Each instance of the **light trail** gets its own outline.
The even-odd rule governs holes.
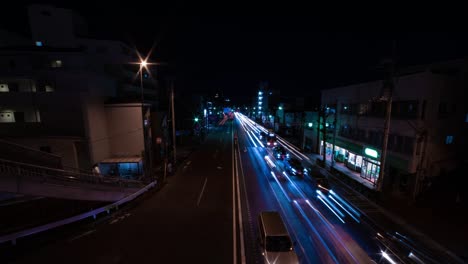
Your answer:
[[[336,257],[326,243],[318,231],[314,226],[310,220],[307,216],[304,211],[300,206],[296,200],[294,200],[293,204],[294,204],[301,214],[318,239],[319,239],[321,243],[325,248],[335,263],[340,263],[337,259]]]
[[[342,203],[351,211],[358,217],[360,217],[361,216],[359,212],[350,205],[343,199],[337,194],[332,190],[330,190],[330,194],[331,194],[335,197]]]
[[[320,195],[317,195],[317,197],[321,202],[322,200],[323,205],[324,203],[326,207],[327,206],[334,215],[343,223],[345,223],[345,221],[335,212],[333,210],[322,198]]]
[[[284,170],[283,173],[283,174],[292,185],[298,192],[302,198],[307,199],[307,197],[297,186],[290,178]]]
[[[283,193],[288,201],[288,202],[292,202],[291,201],[289,197],[284,189],[281,185],[273,171],[271,171],[271,173],[273,177],[278,184]]]
[[[352,214],[347,210],[337,201],[332,197],[334,196],[329,195],[327,196],[331,199],[339,206],[347,213],[357,222],[360,223],[360,221]]]

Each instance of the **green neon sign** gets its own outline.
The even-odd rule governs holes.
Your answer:
[[[365,154],[369,156],[374,158],[378,158],[378,152],[376,150],[369,148],[365,148],[364,153],[365,151]]]

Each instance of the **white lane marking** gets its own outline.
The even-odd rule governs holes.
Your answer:
[[[132,214],[128,213],[125,213],[127,214],[118,217],[114,219],[109,223],[112,224],[113,224],[126,218],[127,217],[128,217]]]
[[[94,229],[83,233],[79,235],[74,237],[67,242],[71,242],[78,239],[88,235],[95,232],[96,230]]]
[[[245,176],[243,168],[242,159],[239,148],[238,150],[239,164],[240,165],[242,180],[243,185],[245,193],[246,204],[248,217],[251,230],[254,230],[253,222],[250,208],[250,204],[245,181]]]
[[[219,170],[222,170],[222,167],[221,166],[217,166],[218,171]]]
[[[236,223],[235,218],[236,212],[235,207],[236,209],[235,202],[235,179],[234,160],[234,142],[233,137],[231,142],[232,144],[232,197],[233,195],[232,202],[232,210],[233,210],[232,214],[233,220],[232,218],[233,228],[233,264],[237,264],[237,240],[236,227]]]
[[[189,162],[188,160],[186,164],[187,166],[191,164],[191,163],[190,159]]]
[[[241,263],[244,264],[245,262],[245,252],[244,237],[243,230],[242,213],[241,206],[240,195],[239,178],[237,170],[236,171],[236,181],[237,197],[238,217],[239,224],[239,228],[241,252]],[[237,168],[237,155],[234,156],[235,160],[235,165]]]
[[[200,202],[206,186],[207,181],[207,177],[206,176],[204,184],[201,191],[197,201],[197,207],[198,207]]]

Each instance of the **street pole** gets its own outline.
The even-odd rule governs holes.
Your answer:
[[[327,132],[326,123],[327,113],[325,112],[326,108],[324,108],[322,113],[323,113],[322,121],[323,123],[323,128],[322,132],[323,138],[323,165],[325,169],[326,167],[326,146]]]
[[[148,159],[148,149],[147,137],[146,132],[144,118],[145,120],[144,102],[144,98],[142,74],[144,67],[140,63],[140,80],[141,98],[141,102],[142,120],[144,145],[144,160],[145,168],[144,170],[147,177],[150,170],[150,162]]]
[[[143,85],[142,74],[144,67],[142,66],[140,66],[140,80],[141,96],[141,102],[143,106],[144,98]]]
[[[318,155],[320,152],[320,129],[321,115],[321,111],[322,111],[320,107],[318,110],[317,129],[317,137],[315,151]]]
[[[335,160],[334,162],[335,154],[335,144],[337,129],[337,117],[338,109],[340,109],[338,105],[338,101],[336,101],[335,111],[334,116],[333,129],[333,136],[332,149],[331,166],[332,167],[334,167]]]
[[[176,137],[175,120],[174,101],[174,81],[172,81],[171,84],[171,105],[172,119],[173,145],[173,153],[174,157],[173,166],[177,165],[176,164]]]
[[[386,107],[386,113],[384,127],[384,133],[383,137],[381,158],[379,176],[377,183],[377,191],[382,191],[383,182],[385,174],[385,166],[387,151],[388,138],[389,134],[391,117],[392,103],[392,97],[394,85],[393,81],[394,75],[395,53],[395,42],[393,42],[393,55],[389,65],[387,65],[388,67],[387,77],[385,81],[384,80],[384,85],[383,89],[384,91],[383,95],[387,104]]]

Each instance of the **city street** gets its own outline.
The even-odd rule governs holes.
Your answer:
[[[187,159],[174,176],[169,177],[168,183],[164,188],[136,204],[131,208],[117,213],[107,221],[73,236],[60,239],[48,245],[36,248],[31,252],[19,252],[13,263],[163,263],[232,263],[233,254],[232,193],[232,139],[231,126],[227,125],[211,131],[202,147]],[[17,246],[22,247],[19,240]]]

